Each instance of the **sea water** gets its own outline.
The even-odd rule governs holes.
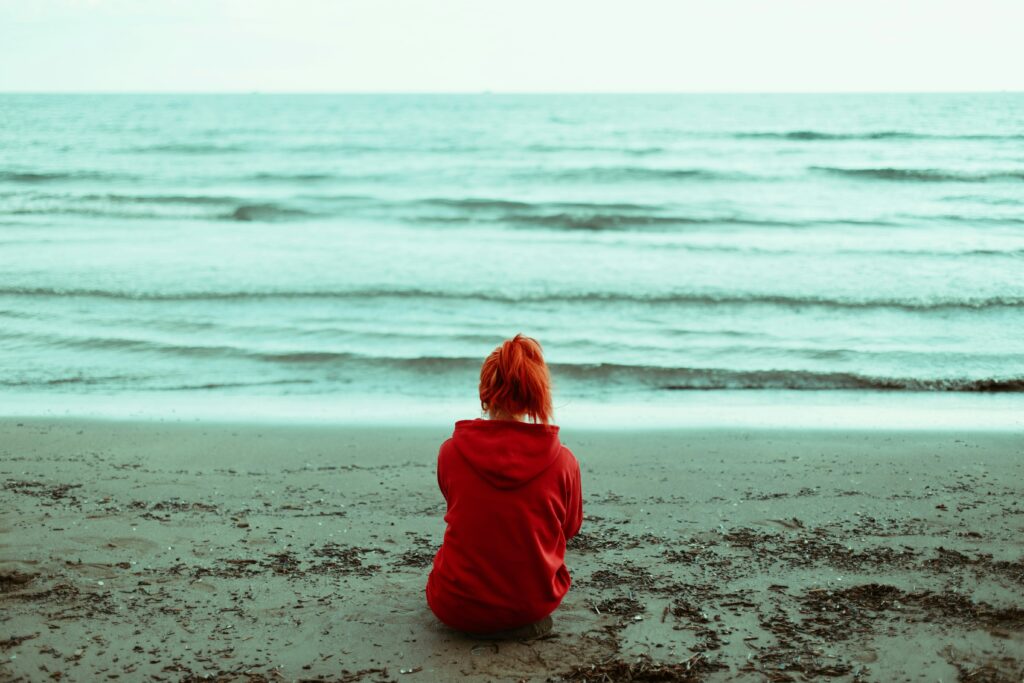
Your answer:
[[[670,423],[677,407],[770,405],[800,411],[819,404],[854,405],[880,395],[891,401],[989,401],[1009,415],[1024,407],[1024,94],[801,95],[0,95],[0,403],[7,414],[29,406],[79,410],[111,401],[172,410],[343,414],[402,414],[393,406],[473,405],[480,362],[502,339],[521,331],[542,341],[554,376],[557,406],[599,405],[628,419],[654,405]]]

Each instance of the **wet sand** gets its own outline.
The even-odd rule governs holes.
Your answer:
[[[0,680],[434,681],[439,680],[722,680],[1021,681],[1024,672],[1024,433],[700,430],[562,433],[583,464],[586,519],[566,558],[575,583],[555,618],[555,632],[540,641],[488,643],[453,633],[436,622],[422,599],[425,579],[443,532],[443,503],[433,474],[437,448],[451,429],[7,419],[0,420]]]

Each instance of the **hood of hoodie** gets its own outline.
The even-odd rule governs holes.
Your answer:
[[[533,424],[514,421],[476,419],[457,421],[452,439],[455,449],[477,473],[491,485],[500,489],[513,489],[524,485],[545,471],[557,458],[562,448],[558,437],[559,427],[552,425]]]

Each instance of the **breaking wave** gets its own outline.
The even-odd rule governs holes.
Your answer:
[[[783,371],[779,370],[757,371],[738,371],[718,369],[668,369],[664,373],[669,381],[659,388],[666,390],[796,390],[801,391],[858,390],[928,392],[1013,393],[1024,392],[1024,377],[996,378],[942,378],[884,377],[838,372]]]
[[[123,174],[116,174],[97,171],[79,171],[53,172],[39,171],[35,172],[23,171],[0,171],[0,182],[25,183],[37,183],[60,182],[91,180],[122,180],[129,177]]]
[[[567,181],[601,182],[658,181],[689,180],[693,181],[738,180],[748,179],[746,175],[734,172],[723,172],[706,169],[662,168],[639,166],[596,166],[555,170],[544,172],[539,171],[530,173],[530,177],[549,176],[554,180]]]
[[[195,155],[234,153],[251,151],[251,147],[240,144],[226,144],[195,142],[181,142],[179,143],[165,143],[131,148],[127,151],[142,153],[161,153]]]
[[[272,203],[259,203],[257,204],[245,204],[237,207],[231,213],[223,215],[222,218],[235,221],[250,222],[268,222],[301,218],[309,218],[318,215],[307,210],[284,206]]]
[[[856,299],[835,297],[748,293],[724,294],[689,292],[667,293],[649,292],[631,293],[607,291],[585,291],[554,293],[524,291],[519,293],[490,291],[473,292],[422,288],[378,288],[325,290],[319,289],[298,290],[208,291],[161,292],[103,289],[44,287],[2,287],[0,296],[15,297],[85,297],[130,300],[161,301],[200,301],[292,299],[335,299],[339,300],[398,299],[473,300],[513,304],[530,303],[567,303],[586,302],[699,306],[748,305],[853,309],[891,308],[918,311],[964,309],[968,310],[1024,306],[1024,296],[1006,296],[920,299],[891,297]]]
[[[846,168],[811,166],[812,171],[847,177],[874,180],[920,182],[975,182],[1024,180],[1024,171],[996,171],[984,173],[964,173],[933,169],[910,169],[886,167],[874,168]]]
[[[795,130],[791,131],[773,131],[743,132],[737,133],[733,136],[739,139],[756,139],[810,141],[884,140],[1017,140],[1024,139],[1024,135],[974,134],[945,135],[893,130],[887,131],[873,131],[853,133],[840,133],[810,130]]]

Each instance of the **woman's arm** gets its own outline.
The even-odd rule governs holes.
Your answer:
[[[444,461],[445,462],[444,454],[447,443],[446,441],[440,448],[437,460],[437,480],[438,486],[447,503],[448,500],[448,494],[447,490]]]
[[[566,502],[566,518],[563,524],[563,530],[566,540],[572,539],[580,530],[583,518],[581,480],[580,466],[573,456],[573,468],[568,479]]]

